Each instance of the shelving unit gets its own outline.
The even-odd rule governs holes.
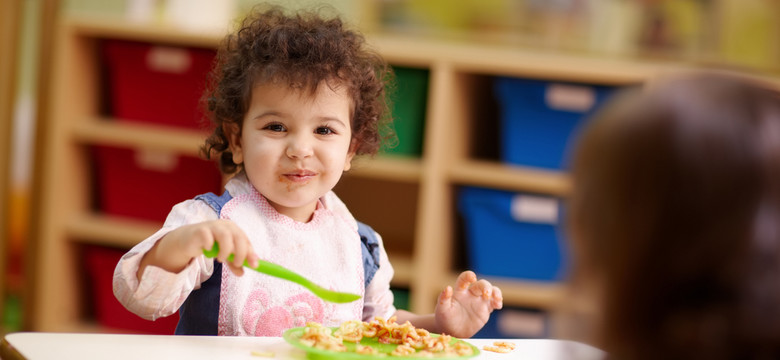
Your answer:
[[[493,76],[509,76],[615,85],[637,83],[658,74],[686,69],[685,65],[544,53],[518,49],[430,41],[373,34],[367,38],[393,65],[428,69],[430,74],[422,156],[418,158],[383,156],[358,161],[336,190],[357,216],[371,225],[382,234],[396,273],[393,285],[411,289],[411,310],[424,313],[433,311],[437,294],[447,285],[453,284],[459,270],[454,260],[457,223],[453,194],[457,186],[476,186],[563,196],[569,191],[569,179],[565,173],[502,164],[497,159],[482,155],[481,143],[472,134],[481,121],[498,121],[481,118],[481,110],[490,105],[484,91]],[[157,149],[195,155],[204,137],[200,132],[112,121],[101,117],[100,65],[96,47],[99,39],[121,39],[182,46],[214,48],[222,37],[212,34],[191,33],[155,24],[136,24],[114,19],[66,18],[60,26],[55,52],[50,110],[41,126],[45,133],[38,149],[42,155],[40,198],[35,224],[40,230],[35,279],[36,294],[32,310],[34,331],[108,331],[88,322],[83,315],[77,248],[81,243],[129,248],[159,228],[158,223],[116,217],[94,212],[91,203],[91,166],[87,148],[95,144]],[[502,288],[505,304],[553,310],[564,293],[561,284],[501,279],[488,279]],[[376,198],[389,193],[397,202],[389,205],[390,213],[376,213]]]

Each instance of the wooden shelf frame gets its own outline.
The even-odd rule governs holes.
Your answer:
[[[439,292],[446,286],[454,283],[453,261],[455,230],[453,187],[477,186],[515,191],[532,192],[565,197],[572,187],[567,173],[503,164],[496,160],[473,158],[469,151],[476,145],[468,129],[479,120],[474,97],[481,81],[499,76],[520,77],[608,85],[637,84],[655,76],[698,68],[696,64],[672,63],[622,58],[608,58],[585,54],[567,54],[480,44],[435,41],[427,39],[369,33],[368,40],[393,66],[419,67],[429,70],[428,102],[422,154],[419,158],[379,155],[372,159],[357,159],[349,175],[370,181],[387,181],[414,186],[416,194],[415,225],[408,231],[413,240],[412,249],[406,253],[389,253],[397,274],[392,284],[411,289],[411,310],[423,313],[432,311]],[[124,39],[168,45],[215,48],[223,34],[197,33],[158,24],[134,23],[119,19],[84,17],[60,18],[54,52],[54,64],[48,113],[44,114],[43,134],[38,150],[41,154],[39,200],[35,224],[39,229],[37,269],[35,280],[36,295],[33,301],[33,331],[95,330],[94,326],[79,313],[80,303],[77,246],[86,243],[127,248],[156,231],[160,224],[97,214],[91,207],[89,145],[106,145],[156,149],[196,156],[205,135],[199,131],[128,122],[100,116],[99,98],[100,84],[97,46],[101,39]],[[563,295],[563,284],[491,278],[491,282],[501,287],[506,305],[554,310]]]

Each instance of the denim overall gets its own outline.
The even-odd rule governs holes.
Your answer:
[[[214,268],[212,276],[202,284],[199,289],[192,291],[179,310],[180,319],[175,330],[175,335],[218,335],[218,320],[223,263],[214,260]],[[379,245],[374,230],[370,227],[358,221],[358,231],[360,238],[365,281],[363,286],[367,287],[379,268]],[[233,198],[226,190],[220,197],[212,193],[198,195],[193,199],[205,202],[219,214],[223,206]]]

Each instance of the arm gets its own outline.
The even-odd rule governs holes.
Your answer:
[[[434,333],[441,333],[441,332],[436,324],[435,314],[427,314],[419,315],[405,310],[399,309],[394,314],[396,317],[396,322],[402,324],[408,321],[417,328],[422,328]]]
[[[136,245],[122,256],[115,269],[113,277],[114,295],[127,309],[143,318],[151,320],[169,315],[177,311],[180,306],[192,290],[199,288],[200,284],[211,276],[213,269],[213,261],[204,257],[190,262],[183,270],[176,272],[169,272],[147,261],[142,267],[141,262],[156,244],[169,233],[180,227],[205,221],[216,220],[218,215],[212,208],[202,201],[187,200],[173,207],[161,229]]]
[[[175,243],[177,235],[169,237],[170,233],[177,232],[191,225],[217,220],[217,215],[212,208],[202,201],[188,200],[174,206],[160,230],[135,246],[123,256],[115,268],[113,280],[114,295],[127,309],[143,318],[151,320],[175,313],[192,291],[197,288],[212,275],[214,261],[203,256],[189,256],[177,257],[177,253],[172,255],[181,262],[168,263],[166,257],[166,246],[159,246],[163,241]],[[182,266],[181,261],[186,261]]]

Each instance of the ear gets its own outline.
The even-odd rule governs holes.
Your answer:
[[[347,154],[343,171],[347,171],[352,168],[351,167],[351,162],[354,157],[356,153],[356,143],[354,139],[353,139],[351,143]]]
[[[351,162],[355,154],[354,152],[350,151],[347,155],[347,156],[344,167],[344,171],[348,171],[351,167]]]
[[[241,140],[241,132],[238,124],[234,123],[223,123],[223,131],[225,135],[229,142],[229,148],[232,154],[232,159],[235,164],[239,164],[243,163],[243,154]]]

